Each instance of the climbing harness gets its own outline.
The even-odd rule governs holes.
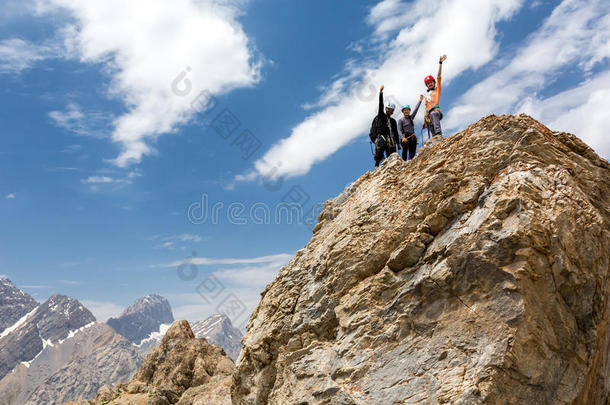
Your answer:
[[[441,114],[441,120],[443,116],[443,115],[439,105],[437,104],[427,111],[424,117],[424,120],[422,128],[422,133],[424,128],[427,128],[428,132],[428,139],[430,139],[431,135],[431,129],[432,121],[430,115],[434,110],[438,110]],[[423,135],[422,137],[422,147],[423,145]]]

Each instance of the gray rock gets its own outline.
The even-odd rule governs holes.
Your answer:
[[[25,315],[37,307],[38,303],[29,295],[18,289],[8,278],[0,278],[0,333],[12,326]]]
[[[442,142],[428,144],[412,162],[389,158],[374,172],[366,173],[337,198],[326,203],[311,240],[262,292],[262,299],[249,320],[232,386],[232,404],[395,404],[399,403],[504,404],[573,404],[604,405],[610,403],[610,281],[609,275],[610,227],[610,165],[572,134],[555,134],[528,116],[489,116]]]
[[[93,314],[76,300],[56,293],[46,301],[38,306],[19,326],[0,339],[0,379],[8,373],[19,363],[31,361],[42,351],[45,346],[52,345],[67,337],[71,332],[95,321]]]
[[[174,322],[164,336],[159,346],[153,349],[131,381],[112,388],[102,386],[94,400],[73,403],[83,405],[90,404],[101,405],[166,404],[189,405],[231,405],[230,389],[234,364],[221,347],[209,344],[206,340],[196,338],[188,322],[183,320]]]
[[[106,324],[97,323],[81,328],[59,343],[47,347],[27,365],[20,364],[0,381],[0,404],[20,405],[25,404],[62,404],[63,402],[93,397],[103,383],[114,384],[128,381],[137,370],[143,360],[133,345]]]
[[[211,316],[204,320],[192,323],[192,329],[197,338],[205,338],[209,343],[218,345],[223,348],[226,352],[234,361],[238,358],[241,348],[241,341],[242,333],[236,328],[232,324],[229,318],[226,315],[219,314]]]
[[[142,340],[147,338],[154,332],[158,332],[161,324],[171,324],[174,320],[171,308],[169,302],[164,297],[154,294],[140,298],[130,306],[117,318],[110,318],[107,322],[114,330],[134,343],[139,344]]]

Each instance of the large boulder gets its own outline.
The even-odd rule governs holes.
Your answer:
[[[367,173],[325,206],[311,240],[262,292],[262,300],[250,318],[233,381],[232,396],[233,404],[392,404],[396,403],[499,404],[610,404],[609,262],[610,240],[610,165],[572,134],[554,133],[527,115],[487,117],[452,137],[427,145],[415,160],[406,163],[393,154],[377,171]]]

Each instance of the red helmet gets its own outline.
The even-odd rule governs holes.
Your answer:
[[[435,80],[433,76],[429,75],[430,76],[425,77],[424,81],[426,86],[431,82],[435,82]]]

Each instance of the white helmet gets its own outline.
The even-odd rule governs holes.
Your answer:
[[[395,110],[395,104],[391,102],[389,102],[386,104],[386,108],[390,109]]]

